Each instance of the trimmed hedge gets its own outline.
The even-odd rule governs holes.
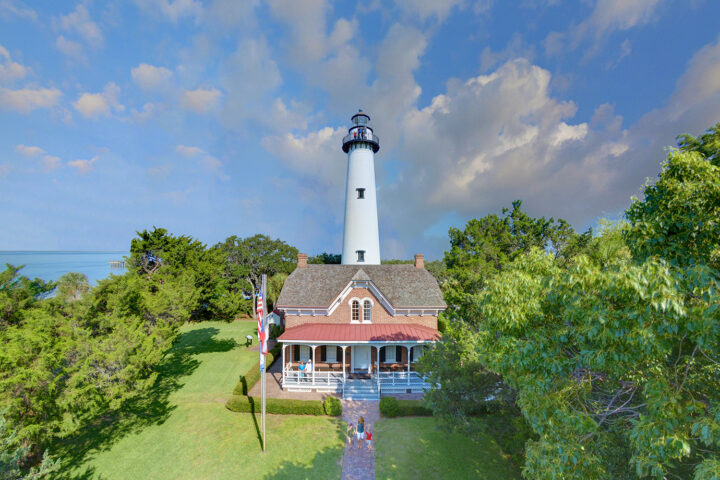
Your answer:
[[[330,416],[342,416],[342,405],[339,399],[335,397],[329,396],[325,398],[323,405],[326,414]]]
[[[249,390],[259,381],[261,376],[260,367],[260,361],[259,361],[249,369],[245,374],[241,376],[239,381],[233,391],[233,395],[247,395]],[[266,368],[269,369],[270,367],[281,353],[279,345],[276,345],[273,349],[269,350],[266,360]]]
[[[399,400],[393,396],[382,397],[379,404],[380,413],[387,418],[410,416],[433,416],[433,411],[424,406],[421,400]]]
[[[313,415],[317,416],[326,415],[322,400],[300,400],[288,399],[266,398],[266,412],[272,414],[282,414]],[[233,395],[226,403],[226,408],[234,412],[257,413],[261,413],[261,399],[256,397],[252,397],[241,395]]]
[[[327,397],[324,402],[319,400],[303,400],[268,398],[266,400],[267,413],[274,414],[319,415],[339,416],[342,412],[342,407],[339,399],[332,397]],[[242,376],[233,391],[233,395],[226,403],[226,408],[232,412],[255,413],[261,413],[261,398],[247,396],[247,392],[261,379],[260,366],[259,361]],[[276,345],[268,354],[266,358],[266,367],[269,368],[281,354],[280,346]]]

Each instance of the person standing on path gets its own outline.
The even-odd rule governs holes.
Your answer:
[[[368,447],[368,450],[373,450],[372,442],[372,438],[373,436],[372,431],[368,428],[365,435],[367,447]]]
[[[358,449],[361,449],[362,447],[363,440],[365,439],[365,430],[364,417],[361,416],[358,421],[356,433],[358,444]]]
[[[347,441],[347,446],[350,447],[352,446],[352,442],[355,435],[355,428],[353,423],[349,423],[347,429],[346,433]]]

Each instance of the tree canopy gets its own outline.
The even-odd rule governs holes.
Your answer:
[[[656,182],[646,185],[643,200],[634,199],[626,214],[627,223],[603,224],[598,236],[578,235],[565,228],[556,233],[548,221],[491,216],[469,223],[465,230],[450,230],[451,250],[445,256],[449,279],[445,291],[451,321],[442,341],[420,360],[420,367],[438,387],[425,396],[436,412],[457,425],[467,425],[468,415],[501,398],[518,406],[534,434],[526,443],[525,478],[691,478],[705,480],[720,478],[720,281],[718,258],[720,206],[718,156],[718,125],[701,137],[681,136],[679,151],[670,151]],[[521,228],[504,227],[517,219]]]

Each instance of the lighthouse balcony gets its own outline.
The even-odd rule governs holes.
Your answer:
[[[355,130],[351,132],[343,138],[343,143],[342,148],[345,153],[349,151],[352,145],[357,144],[362,144],[366,145],[376,153],[379,149],[379,137],[367,128],[364,132],[359,132]]]

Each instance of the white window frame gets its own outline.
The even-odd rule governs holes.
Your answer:
[[[363,319],[363,300],[356,297],[352,297],[348,302],[350,310],[350,323],[357,324],[361,323]],[[353,301],[357,301],[359,305],[359,313],[358,320],[353,319]]]
[[[368,324],[372,323],[372,312],[374,305],[374,301],[373,303],[372,299],[366,297],[366,298],[362,299],[361,305],[362,315],[361,319],[363,324],[364,323]],[[366,306],[366,302],[370,303],[369,310],[369,315],[367,315],[369,317],[366,321],[366,309],[367,310]]]

